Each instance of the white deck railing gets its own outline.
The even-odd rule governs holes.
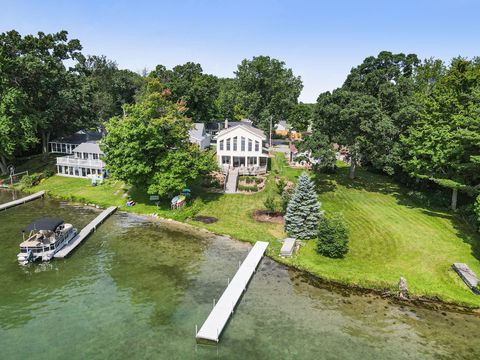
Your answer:
[[[57,157],[57,165],[68,166],[78,166],[94,168],[103,168],[105,167],[105,163],[101,160],[85,159],[76,158],[72,156],[65,156],[63,157]]]
[[[236,167],[238,170],[239,175],[257,175],[266,174],[267,170],[267,166],[259,166],[254,165],[250,166],[244,166]],[[225,165],[226,164],[222,165],[222,170],[224,174],[228,173],[229,169],[233,168],[233,166]]]

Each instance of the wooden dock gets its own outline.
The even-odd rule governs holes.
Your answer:
[[[265,251],[268,246],[268,242],[257,241],[239,268],[237,272],[216,304],[201,328],[196,335],[197,342],[218,342],[221,334],[244,290],[246,290],[247,285],[264,254]]]
[[[80,231],[69,243],[54,255],[54,258],[61,259],[66,257],[86,238],[107,218],[117,210],[117,206],[112,206],[105,210],[100,214],[91,222]]]
[[[23,204],[30,201],[35,200],[44,196],[45,195],[45,191],[41,191],[25,197],[24,197],[20,199],[9,202],[4,204],[0,204],[0,211],[2,210],[6,210],[12,207]]]

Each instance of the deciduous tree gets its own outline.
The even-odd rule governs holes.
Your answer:
[[[201,176],[216,169],[216,163],[213,155],[208,151],[202,151],[196,146],[189,143],[188,132],[192,125],[190,119],[185,115],[186,109],[182,103],[172,102],[169,98],[170,92],[166,90],[161,91],[163,85],[157,80],[150,78],[145,95],[136,103],[124,106],[124,115],[112,118],[107,124],[107,135],[103,141],[102,148],[105,152],[107,167],[112,176],[146,190],[150,194],[156,194],[166,196],[182,189],[196,180]]]

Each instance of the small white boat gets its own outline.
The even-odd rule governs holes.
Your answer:
[[[23,241],[20,245],[20,252],[17,256],[19,263],[23,265],[37,260],[48,261],[52,259],[55,253],[64,247],[72,239],[77,235],[77,229],[74,228],[72,224],[64,223],[63,219],[47,218],[43,218],[37,220],[26,227],[23,231]],[[29,233],[27,239],[25,239],[25,233]]]

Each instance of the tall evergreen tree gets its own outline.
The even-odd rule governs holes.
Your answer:
[[[285,229],[289,236],[305,240],[314,238],[317,233],[317,227],[320,215],[320,204],[317,199],[317,195],[314,184],[306,173],[302,173],[298,179],[298,182],[294,194],[287,207],[285,218]]]

